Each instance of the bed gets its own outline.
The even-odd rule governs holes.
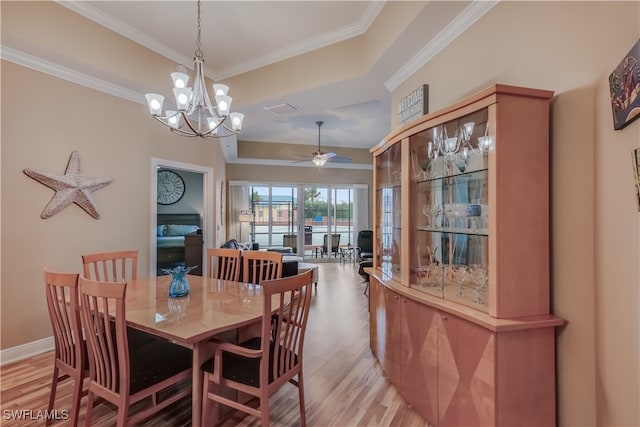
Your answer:
[[[192,271],[191,274],[201,274],[202,268],[202,256],[203,242],[200,218],[199,213],[191,213],[187,214],[157,214],[157,268],[170,268],[179,265],[191,266],[192,265],[198,265],[198,268]]]

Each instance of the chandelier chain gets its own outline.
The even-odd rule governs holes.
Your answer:
[[[195,56],[198,58],[202,59],[203,57],[203,53],[201,49],[201,9],[200,0],[198,0],[197,5],[197,30],[196,47]]]

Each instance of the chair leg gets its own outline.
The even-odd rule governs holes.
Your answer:
[[[206,426],[213,425],[219,421],[219,403],[208,398],[208,394],[210,391],[217,393],[218,388],[218,384],[212,384],[209,380],[209,374],[205,372],[203,381],[202,402],[202,410],[201,425]]]
[[[117,427],[127,427],[128,425],[127,421],[128,415],[128,404],[126,405],[119,405],[118,409],[117,418]]]
[[[52,380],[51,387],[50,397],[48,407],[49,414],[53,409],[57,388],[59,369],[56,367],[54,367]],[[47,419],[45,424],[50,425],[53,421],[52,419]]]
[[[261,393],[260,400],[260,406],[261,422],[262,426],[269,426],[271,425],[270,421],[270,417],[269,398],[268,392],[265,391]]]
[[[80,377],[75,379],[73,390],[73,398],[71,414],[71,418],[72,426],[76,427],[78,423],[80,404],[82,393],[83,380],[84,380],[82,373]]]
[[[306,409],[304,396],[303,375],[301,370],[298,374],[299,401],[300,407],[300,427],[306,427]]]
[[[85,415],[85,427],[91,427],[92,416],[94,404],[94,393],[91,391],[88,392],[87,407]]]

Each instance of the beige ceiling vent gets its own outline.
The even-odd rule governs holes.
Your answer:
[[[284,103],[271,106],[268,107],[264,107],[264,109],[272,113],[277,115],[289,113],[294,112],[299,110],[299,108],[292,104],[287,102],[288,103]]]

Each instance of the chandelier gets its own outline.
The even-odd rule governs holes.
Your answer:
[[[230,113],[232,98],[227,95],[229,87],[223,84],[213,84],[215,107],[211,102],[206,87],[203,69],[204,59],[201,47],[201,17],[200,0],[197,1],[197,33],[194,63],[194,78],[193,87],[188,87],[189,76],[185,73],[186,69],[181,65],[171,76],[174,85],[173,90],[177,110],[165,110],[163,115],[162,108],[165,97],[159,94],[149,93],[145,95],[151,116],[169,128],[173,132],[186,137],[217,138],[237,133],[241,130],[244,114],[236,112]]]

